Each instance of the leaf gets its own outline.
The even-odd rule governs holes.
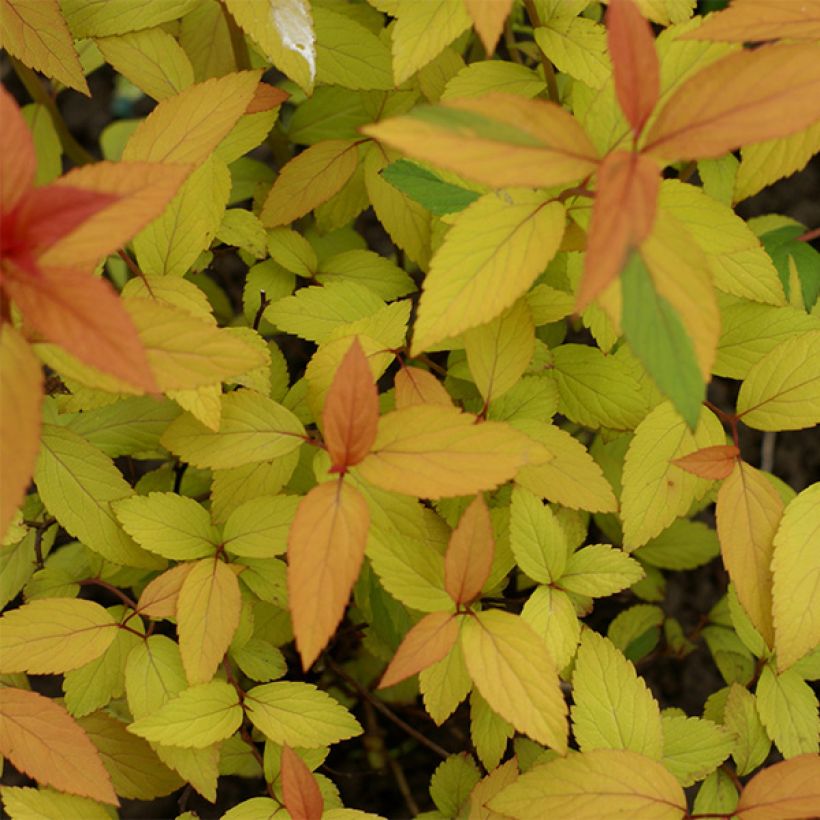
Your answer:
[[[345,473],[348,468],[357,464],[367,455],[376,436],[379,413],[378,394],[368,362],[359,340],[355,337],[338,370],[326,397],[323,412],[323,432],[331,462],[331,472]]]
[[[581,626],[576,615],[575,605],[566,592],[547,586],[538,586],[525,603],[520,616],[530,625],[543,640],[549,653],[554,660],[557,669],[564,670],[575,655],[580,636]]]
[[[263,54],[279,69],[302,88],[308,96],[312,93],[316,72],[316,42],[310,4],[305,0],[281,0],[274,5],[267,6],[236,0],[226,0],[226,7],[239,26],[247,32],[260,47]]]
[[[34,475],[39,494],[49,510],[69,533],[109,561],[134,567],[155,568],[162,567],[164,562],[138,547],[124,531],[116,519],[110,503],[133,495],[133,491],[111,460],[81,437],[70,430],[52,425],[43,425],[41,447]]]
[[[562,588],[572,593],[594,597],[602,597],[614,594],[632,585],[643,578],[645,574],[639,563],[619,550],[607,545],[599,544],[584,547],[570,555],[565,569],[556,583]]]
[[[787,3],[770,3],[765,0],[733,0],[732,5],[711,16],[697,29],[683,36],[687,39],[728,41],[733,42],[764,41],[782,38],[793,40],[805,39],[812,40],[820,38],[820,4],[815,0],[809,0],[798,5]]]
[[[545,447],[554,456],[550,461],[523,466],[516,476],[516,483],[540,497],[559,503],[572,509],[582,509],[594,512],[614,512],[618,506],[611,487],[600,468],[580,441],[554,425],[522,419],[515,422],[514,426]]]
[[[472,687],[472,683],[464,661],[464,655],[458,642],[442,660],[421,671],[419,675],[419,687],[423,695],[425,708],[435,723],[439,726],[450,716],[469,693]]]
[[[456,185],[443,179],[425,168],[407,160],[402,159],[388,165],[382,173],[383,178],[396,188],[437,216],[460,212],[480,197],[479,193]]]
[[[229,565],[217,559],[207,558],[197,562],[184,580],[180,589],[177,604],[177,627],[181,656],[187,679],[191,685],[207,683],[211,680],[229,645],[239,624],[241,605],[241,595],[236,575]]]
[[[506,750],[509,739],[514,735],[514,729],[509,723],[492,710],[478,691],[474,689],[470,698],[470,736],[477,755],[487,770],[491,771],[497,767]]]
[[[442,660],[451,651],[459,636],[461,621],[450,612],[433,612],[426,615],[408,631],[384,673],[379,684],[379,689],[390,687]]]
[[[62,673],[85,665],[104,653],[117,634],[116,623],[103,607],[90,601],[70,598],[47,598],[34,600],[4,614],[0,620],[0,646],[3,652],[0,664],[3,674],[25,671],[34,674],[51,674]]]
[[[633,554],[643,562],[662,569],[681,570],[692,569],[707,563],[717,556],[720,550],[719,542],[715,531],[702,522],[677,519],[668,527],[641,547]]]
[[[494,769],[475,786],[470,794],[470,816],[474,816],[480,820],[498,820],[498,815],[487,807],[487,803],[508,785],[516,780],[518,776],[518,766],[516,760],[511,759]]]
[[[595,150],[583,129],[573,117],[555,103],[492,92],[479,99],[448,100],[437,106],[419,106],[409,113],[360,128],[361,132],[405,153],[409,156],[455,172],[469,179],[499,188],[508,186],[545,187],[571,182],[594,172],[596,164]]]
[[[699,477],[712,480],[719,480],[729,477],[740,454],[739,449],[733,445],[716,445],[698,450],[680,458],[673,459],[671,463]]]
[[[464,340],[468,365],[474,381],[487,404],[501,396],[517,384],[532,359],[535,346],[535,331],[529,306],[525,299],[520,299],[499,316],[487,323],[467,331],[464,335]]]
[[[115,514],[127,533],[145,549],[174,560],[190,560],[214,555],[219,541],[219,531],[212,525],[207,511],[193,499],[173,493],[152,492],[145,496],[133,496],[114,503]]]
[[[281,405],[251,390],[239,390],[222,396],[222,417],[219,432],[212,431],[188,414],[184,414],[170,424],[161,439],[162,445],[198,468],[225,469],[274,459],[286,455],[299,447],[303,440],[304,428],[295,416]]]
[[[815,755],[806,754],[773,764],[760,772],[748,782],[741,793],[736,812],[737,820],[798,820],[815,812],[820,795],[820,759]]]
[[[84,820],[110,820],[109,810],[99,803],[88,798],[65,794],[47,788],[39,788],[2,786],[0,790],[4,808],[9,818],[42,817],[80,818]]]
[[[565,217],[563,206],[536,192],[520,191],[508,197],[493,193],[485,195],[461,213],[434,256],[425,279],[413,336],[412,353],[416,354],[445,339],[492,320],[526,291],[557,251],[563,234]]]
[[[644,152],[669,160],[717,157],[743,145],[786,136],[805,129],[820,118],[820,73],[814,44],[769,45],[753,50],[744,50],[727,55],[685,81],[664,104],[647,135]]]
[[[235,688],[224,681],[211,681],[185,689],[164,704],[158,711],[134,721],[127,730],[154,743],[163,743],[184,748],[204,748],[233,734],[240,726],[242,719],[242,710]]]
[[[71,88],[90,96],[90,92],[71,34],[56,0],[9,0],[9,4],[4,4],[0,18],[2,25],[2,47],[27,66],[33,68]]]
[[[388,259],[369,250],[350,250],[332,256],[321,261],[315,276],[317,282],[324,285],[336,282],[361,284],[373,291],[380,298],[389,301],[415,292],[416,286],[412,279],[400,268]]]
[[[308,669],[328,642],[342,618],[363,559],[370,517],[366,503],[361,493],[341,479],[314,486],[300,502],[288,536],[288,598],[297,648],[302,660],[303,669]]]
[[[468,13],[472,19],[474,28],[481,40],[488,57],[492,56],[501,34],[505,22],[512,8],[513,0],[466,0],[465,4]]]
[[[461,644],[469,673],[479,691],[492,709],[513,725],[517,730],[563,754],[567,747],[566,705],[562,696],[553,662],[546,650],[543,642],[525,621],[515,615],[499,610],[488,610],[466,617],[461,634]]]
[[[330,695],[310,684],[298,682],[275,682],[255,687],[247,691],[244,703],[248,716],[253,724],[270,740],[278,744],[310,749],[333,744],[360,735],[363,731],[357,720]]]
[[[142,391],[155,392],[157,388],[143,348],[133,323],[110,284],[88,273],[68,268],[40,268],[36,279],[29,277],[25,280],[14,276],[4,276],[4,289],[23,314],[29,325],[48,340],[60,345],[85,363],[111,374]]]
[[[286,551],[288,532],[295,516],[299,500],[296,496],[279,495],[275,496],[263,495],[249,500],[236,507],[228,517],[223,530],[222,542],[224,549],[235,555],[254,558],[267,558],[282,554]]]
[[[588,18],[576,16],[572,7],[558,7],[558,11],[567,11],[544,22],[547,24],[534,29],[535,40],[538,46],[560,71],[594,89],[601,89],[612,76],[612,66],[607,52],[606,33],[604,26]]]
[[[801,492],[787,505],[774,537],[771,567],[773,578],[773,611],[775,646],[778,670],[782,672],[820,643],[820,616],[814,603],[818,598],[817,586],[820,581],[820,556],[814,547],[820,534],[820,483],[815,483]]]
[[[562,816],[580,820],[597,820],[611,813],[615,800],[619,811],[651,820],[682,820],[686,815],[686,800],[683,790],[671,774],[658,761],[627,750],[601,749],[552,760],[524,774],[489,802],[489,807],[494,811],[517,818]]]
[[[521,570],[534,580],[543,584],[551,584],[563,575],[566,564],[568,551],[567,538],[556,516],[550,507],[546,506],[530,491],[522,487],[514,487],[510,509],[510,545],[516,561]]]
[[[658,100],[660,92],[660,69],[651,28],[631,0],[610,0],[606,17],[608,50],[612,59],[615,88],[620,106],[632,128],[634,136],[640,134]]]
[[[146,28],[174,20],[185,14],[196,4],[197,0],[166,0],[159,6],[150,0],[108,0],[103,4],[94,3],[90,5],[84,0],[64,0],[61,4],[63,12],[75,37],[104,36],[123,34],[136,29]]]
[[[664,714],[662,718],[663,734],[663,764],[677,779],[682,786],[687,787],[704,778],[727,758],[733,747],[734,739],[724,728],[708,720],[697,718]]]
[[[284,805],[293,820],[313,820],[323,816],[324,801],[316,781],[311,771],[299,756],[286,744],[282,747],[281,768],[281,782]]]
[[[475,417],[444,405],[418,405],[391,412],[380,418],[377,436],[370,453],[356,468],[359,476],[383,489],[426,498],[435,498],[471,494],[492,489],[512,478],[520,467],[529,462],[542,461],[546,456],[543,448],[508,425],[500,422],[475,423]]]
[[[190,86],[179,94],[161,101],[133,132],[122,153],[122,160],[127,162],[136,161],[159,162],[200,165],[231,130],[245,111],[253,98],[259,84],[260,70],[233,73]]]
[[[62,707],[51,699],[37,693],[5,686],[0,691],[0,753],[8,758],[17,769],[41,783],[62,791],[118,806],[119,802],[98,753],[87,736]]]
[[[813,331],[796,336],[777,345],[750,369],[741,387],[737,402],[737,414],[747,426],[763,430],[790,430],[811,427],[820,422],[820,331]]]
[[[758,714],[754,696],[744,686],[734,683],[730,687],[724,710],[723,721],[728,731],[734,733],[735,741],[732,752],[738,774],[742,775],[749,774],[760,766],[769,755],[771,744]]]
[[[772,616],[772,574],[770,567],[774,550],[773,540],[783,511],[783,503],[773,485],[760,471],[741,461],[736,463],[731,474],[722,484],[718,494],[716,507],[717,529],[724,564],[735,587],[739,601],[768,646],[774,646],[774,636]]]
[[[722,443],[726,439],[721,426],[712,412],[702,408],[698,424],[693,435],[669,402],[665,402],[653,410],[638,427],[628,449],[624,465],[621,498],[621,516],[623,523],[623,543],[626,551],[632,551],[663,531],[676,518],[685,514],[695,500],[702,498],[711,486],[710,482],[685,472],[671,462],[675,459],[702,448]]]
[[[444,587],[457,606],[471,603],[480,595],[482,588],[489,578],[493,562],[495,546],[492,524],[486,504],[482,496],[478,495],[465,510],[451,535],[445,557],[445,570]]]
[[[659,293],[640,255],[635,253],[621,275],[623,295],[622,327],[631,348],[659,388],[672,402],[693,430],[705,393],[705,385],[699,369],[692,340],[686,331],[679,314],[664,296]]]
[[[439,764],[430,781],[430,795],[435,805],[444,816],[453,817],[458,815],[471,790],[480,779],[480,773],[472,757],[465,753],[451,755]]]
[[[396,409],[400,410],[411,406],[422,404],[437,404],[445,406],[452,406],[452,400],[443,385],[431,373],[420,368],[407,366],[402,368],[395,374],[394,383],[396,402]]]
[[[289,161],[282,169],[264,203],[259,217],[265,227],[273,227],[289,224],[328,200],[340,191],[353,174],[358,164],[358,142],[347,140],[327,140],[310,147]]]
[[[23,502],[29,485],[39,449],[41,408],[43,397],[43,377],[40,363],[25,340],[9,323],[4,322],[0,328],[0,450],[4,454],[0,463],[0,485],[3,489],[0,505],[0,540],[4,539],[17,509]]]
[[[767,733],[785,758],[791,758],[804,754],[817,755],[820,735],[820,721],[817,698],[809,685],[792,669],[777,675],[767,664],[761,671],[755,694],[758,713]]]
[[[572,677],[574,705],[571,711],[573,731],[582,753],[597,749],[625,749],[658,760],[662,757],[663,737],[659,707],[645,683],[636,673],[634,666],[605,638],[589,630],[584,630]]]
[[[195,564],[191,562],[186,562],[173,567],[154,578],[144,588],[137,603],[137,611],[142,615],[153,619],[176,618],[178,596],[182,585]]]

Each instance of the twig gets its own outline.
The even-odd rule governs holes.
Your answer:
[[[271,302],[267,297],[264,289],[260,289],[260,304],[253,321],[253,330],[258,331],[264,312]]]
[[[774,464],[776,433],[773,431],[764,431],[761,446],[761,469],[766,472],[772,472]]]
[[[113,595],[120,599],[122,603],[131,609],[137,610],[137,603],[118,588],[111,584],[99,578],[82,579],[78,583],[83,586],[95,585],[105,589]],[[139,637],[144,637],[141,633]]]
[[[816,228],[809,230],[796,238],[796,241],[810,242],[816,239],[820,238],[820,227],[816,227]]]
[[[560,103],[560,99],[554,67],[552,63],[539,46],[539,51],[547,85],[548,97],[556,103]],[[542,25],[534,0],[524,0],[524,4],[529,18],[534,30]]]

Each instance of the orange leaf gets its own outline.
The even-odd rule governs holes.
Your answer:
[[[0,211],[7,213],[14,207],[33,183],[36,170],[36,159],[31,134],[17,104],[4,87],[0,86],[0,121],[3,125],[0,129]]]
[[[396,409],[400,409],[417,404],[441,404],[451,406],[452,400],[443,385],[430,372],[414,367],[403,367],[397,373],[394,380]]]
[[[698,28],[679,36],[681,40],[690,39],[735,42],[762,41],[784,38],[792,40],[817,40],[820,36],[820,0],[738,0],[734,0],[729,8],[712,15]]]
[[[366,502],[360,492],[340,479],[313,487],[300,502],[289,532],[288,545],[288,595],[296,644],[306,671],[325,646],[341,620],[364,555],[369,523],[369,513]]]
[[[612,60],[616,93],[621,107],[636,136],[641,132],[659,97],[660,85],[660,70],[651,28],[632,0],[610,0],[606,17],[608,49]]]
[[[700,449],[678,459],[674,459],[672,463],[684,470],[705,479],[718,480],[728,477],[732,471],[740,452],[738,448],[732,445],[718,445]]]
[[[332,463],[331,472],[343,473],[350,467],[358,463],[367,455],[376,436],[379,413],[378,392],[365,354],[357,337],[353,342],[338,368],[326,397],[323,413],[324,437]]]
[[[39,448],[43,378],[40,363],[22,336],[7,322],[0,325],[0,454],[0,488],[0,539],[4,537],[16,510],[22,502],[30,482]]]
[[[478,495],[465,511],[451,535],[445,557],[445,589],[456,604],[470,603],[479,595],[484,584],[489,576],[494,555],[494,536],[489,512],[482,496]]]
[[[60,345],[85,363],[124,380],[148,392],[157,392],[157,387],[149,367],[146,355],[133,324],[112,287],[109,283],[90,274],[70,269],[45,268],[35,277],[17,269],[5,272],[4,287],[23,315],[26,323],[48,340]]]
[[[17,769],[43,784],[64,792],[91,798],[95,800],[117,806],[119,802],[112,786],[110,776],[104,767],[98,751],[85,733],[64,708],[49,698],[34,692],[4,686],[0,691],[0,753],[8,758]]]
[[[654,222],[660,185],[660,173],[657,164],[647,157],[631,152],[617,151],[606,156],[599,168],[597,189],[591,218],[583,279],[578,293],[576,311],[582,310],[618,276],[626,262],[631,249],[637,247],[650,233]]]
[[[649,131],[644,151],[667,160],[710,158],[718,157],[741,146],[785,136],[803,130],[820,118],[820,63],[816,43],[773,45],[735,52],[713,63],[684,82],[666,102]]]
[[[506,20],[513,5],[513,0],[465,0],[467,11],[471,18],[476,32],[479,36],[483,44],[488,57],[492,56]]]
[[[732,816],[738,820],[797,820],[816,816],[820,802],[820,757],[814,754],[804,754],[772,765],[761,771],[748,782],[741,793],[735,812]]]
[[[315,778],[306,764],[286,743],[282,748],[281,763],[281,777],[284,805],[293,820],[321,820],[324,806],[324,801]]]
[[[460,619],[450,612],[434,612],[426,615],[408,631],[387,668],[382,678],[378,688],[387,688],[425,669],[444,658],[454,645],[459,635]]]
[[[282,89],[261,81],[256,88],[254,95],[245,110],[245,114],[259,113],[264,111],[268,111],[280,105],[288,99],[290,95]]]
[[[185,580],[189,575],[195,564],[189,561],[172,567],[150,581],[143,590],[138,600],[137,613],[145,617],[154,619],[175,618],[179,593]]]

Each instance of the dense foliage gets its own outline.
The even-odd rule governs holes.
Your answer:
[[[0,538],[0,751],[8,762],[0,795],[10,818],[164,816],[493,818],[724,817],[758,820],[816,817],[820,803],[817,700],[809,682],[820,677],[820,483],[790,488],[750,442],[820,422],[820,230],[776,213],[743,221],[734,206],[803,167],[820,148],[820,1],[735,0],[727,10],[696,15],[695,0],[58,0],[0,0],[7,86],[0,94],[0,365]],[[694,698],[674,697],[658,669],[693,670],[714,685]],[[67,106],[108,106],[107,124],[91,144],[66,114]],[[709,579],[713,589],[683,608],[674,598]]]

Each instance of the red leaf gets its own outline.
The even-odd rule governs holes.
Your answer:
[[[616,92],[620,105],[636,136],[640,133],[658,100],[660,88],[660,70],[651,28],[632,0],[610,0],[606,18],[608,47],[612,61]]]
[[[4,87],[0,87],[0,157],[0,211],[7,212],[13,208],[33,182],[36,170],[36,159],[31,134],[17,104]]]
[[[60,345],[85,363],[124,380],[148,392],[158,392],[146,355],[133,323],[110,284],[88,273],[67,269],[47,268],[37,271],[35,276],[14,266],[6,269],[3,286],[20,310],[27,325],[48,340]]]
[[[343,473],[350,467],[358,463],[367,455],[376,436],[379,412],[378,395],[371,369],[357,337],[353,342],[336,373],[326,398],[323,413],[324,436],[332,463],[331,472]]]
[[[321,820],[324,807],[324,802],[316,780],[311,771],[300,757],[287,745],[283,745],[281,759],[281,778],[284,804],[289,813],[292,820]]]
[[[615,151],[603,159],[598,172],[598,185],[591,218],[585,262],[584,276],[578,293],[576,310],[581,311],[619,275],[631,250],[650,234],[654,222],[660,183],[660,171],[656,163],[643,155],[624,151]]]
[[[494,537],[490,515],[482,496],[478,495],[464,512],[450,538],[445,558],[445,589],[456,604],[469,603],[479,596],[480,592],[490,573],[494,555]]]
[[[703,478],[713,480],[719,480],[728,477],[732,471],[739,455],[739,449],[732,445],[719,445],[704,448],[672,461],[675,465],[688,472]]]

